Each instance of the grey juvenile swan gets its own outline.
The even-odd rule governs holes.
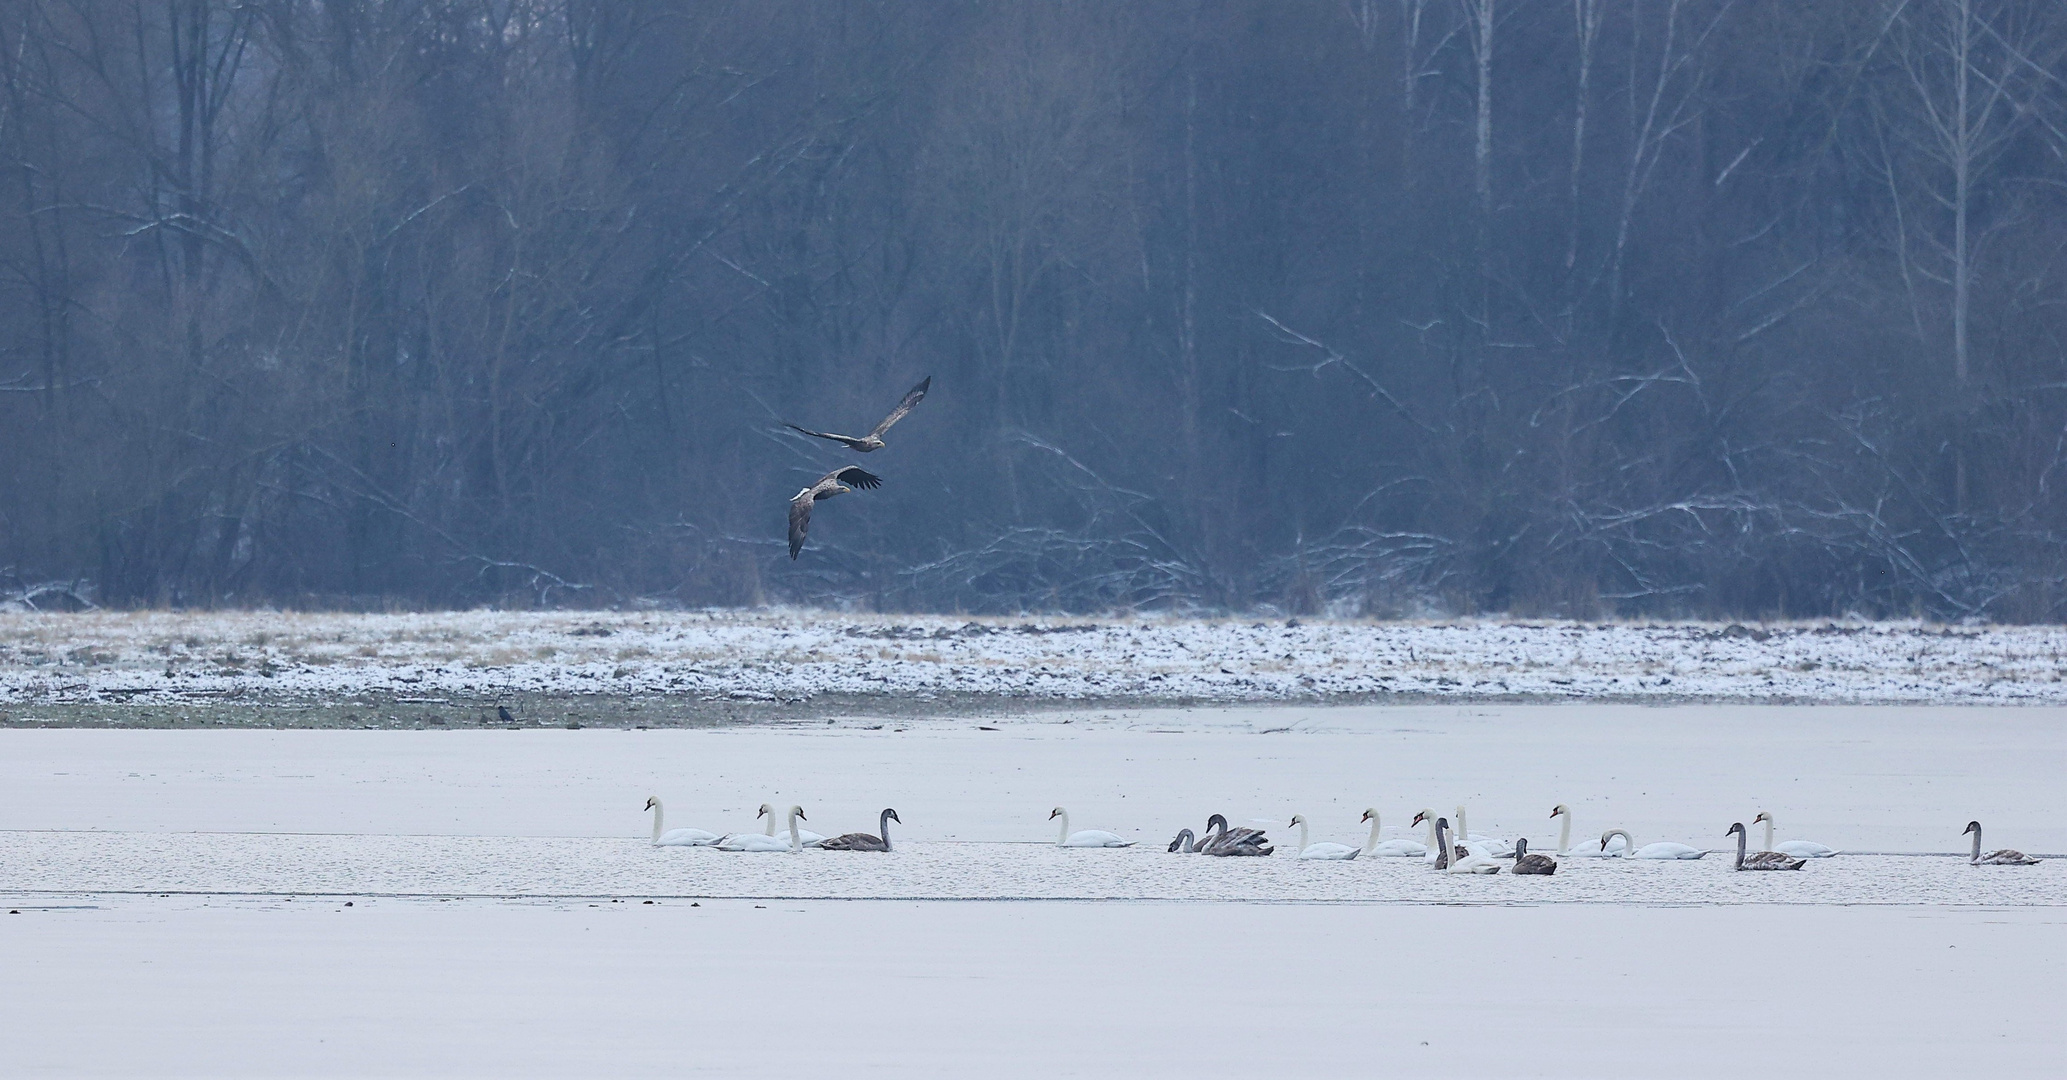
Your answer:
[[[808,529],[813,507],[816,501],[849,492],[855,489],[870,490],[882,485],[881,478],[858,467],[850,466],[828,473],[813,484],[800,490],[790,502],[788,538],[790,555],[794,561],[801,551]]]
[[[1807,860],[1774,851],[1762,851],[1746,856],[1747,832],[1744,825],[1740,822],[1732,825],[1724,836],[1735,835],[1737,842],[1737,851],[1733,870],[1801,870]]]
[[[1194,833],[1188,827],[1180,830],[1167,849],[1171,853],[1196,853],[1201,849],[1196,842]]]
[[[891,427],[905,416],[925,397],[930,385],[929,375],[909,391],[893,411],[875,427],[869,435],[859,438],[843,435],[806,429],[794,424],[785,424],[790,428],[805,435],[838,442],[857,452],[868,453],[885,446],[882,436]]]
[[[1554,875],[1557,869],[1557,864],[1550,856],[1528,853],[1526,838],[1517,838],[1515,845],[1515,862],[1511,873],[1518,875]]]
[[[1437,870],[1451,873],[1482,874],[1497,874],[1500,868],[1497,862],[1485,855],[1471,852],[1464,848],[1453,844],[1448,834],[1449,825],[1447,819],[1438,817],[1435,822],[1435,831],[1439,850],[1447,851],[1453,848],[1460,853],[1459,857],[1450,860],[1438,859]]]
[[[1972,833],[1973,839],[1972,855],[1970,861],[1970,865],[2035,865],[2041,861],[2014,849],[2000,849],[1984,854],[1981,849],[1982,841],[1981,824],[1977,821],[1970,821],[1963,833]]]
[[[893,820],[902,822],[894,809],[885,808],[879,816],[879,835],[856,832],[825,839],[818,846],[823,850],[838,851],[891,852],[888,823]]]
[[[1207,824],[1208,834],[1197,849],[1204,854],[1223,857],[1254,856],[1270,856],[1275,849],[1261,830],[1245,827],[1230,828],[1226,818],[1217,813],[1209,817]]]

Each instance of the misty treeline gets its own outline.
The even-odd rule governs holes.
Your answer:
[[[1152,609],[1573,615],[1900,616],[2042,620],[2067,616],[2067,83],[2067,6],[2045,0],[1453,0],[868,3],[605,0],[0,0],[0,585],[36,605],[804,603],[974,611]],[[824,471],[854,461],[888,482],[821,507],[801,561],[784,552],[785,500]],[[783,420],[860,435],[925,374],[933,394],[866,458],[781,429]]]

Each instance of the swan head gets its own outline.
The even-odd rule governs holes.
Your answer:
[[[1206,826],[1209,830],[1216,826],[1216,825],[1224,831],[1229,827],[1227,820],[1222,814],[1215,813],[1209,817]]]
[[[902,823],[900,818],[894,809],[886,809],[884,815],[888,820],[895,821]]]
[[[1060,807],[1056,807],[1051,810],[1049,818],[1051,820],[1064,814],[1065,810]]]
[[[1561,815],[1569,815],[1571,810],[1564,804],[1557,804],[1550,813],[1549,817],[1555,818]]]
[[[757,812],[756,818],[773,815],[776,811],[771,804],[762,803]]]
[[[1756,824],[1771,821],[1771,817],[1766,811],[1759,811],[1751,823]]]
[[[1360,822],[1376,820],[1379,816],[1379,811],[1375,808],[1368,808],[1363,813]]]
[[[642,809],[650,810],[655,808],[660,805],[657,796],[650,796]]]
[[[1417,826],[1421,824],[1430,817],[1431,811],[1425,809],[1416,813],[1410,825]]]
[[[1301,815],[1295,814],[1292,818],[1287,827],[1293,827],[1307,823],[1305,818]]]
[[[1962,835],[1970,833],[1979,833],[1981,829],[1980,823],[1976,820],[1970,821],[1962,833]]]
[[[1733,824],[1726,832],[1724,836],[1741,835],[1746,832],[1745,825],[1740,822]]]
[[[789,809],[788,813],[799,820],[808,820],[801,806],[796,805],[792,805]]]

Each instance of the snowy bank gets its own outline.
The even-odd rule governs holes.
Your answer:
[[[1947,627],[1922,624],[1586,624],[1559,622],[1372,623],[1138,618],[1013,620],[795,612],[525,613],[481,611],[426,614],[164,613],[0,614],[0,703],[158,702],[218,698],[309,702],[378,694],[399,701],[532,695],[665,696],[707,700],[801,702],[825,695],[918,699],[964,696],[1019,701],[1316,701],[1382,698],[1897,703],[2067,703],[2061,675],[2067,630],[2059,627]]]

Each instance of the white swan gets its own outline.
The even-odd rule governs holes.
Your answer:
[[[728,837],[716,844],[719,850],[731,852],[801,852],[803,846],[797,821],[805,817],[801,806],[791,806],[787,812],[789,837],[786,842],[771,835],[746,833]]]
[[[1057,847],[1099,848],[1115,848],[1131,846],[1136,842],[1125,839],[1113,833],[1100,830],[1086,830],[1073,833],[1070,831],[1068,813],[1064,808],[1056,807],[1051,811],[1050,820],[1061,818]]]
[[[763,803],[757,813],[757,818],[766,817],[765,836],[776,837],[776,818],[781,813],[774,805]],[[823,843],[825,837],[809,830],[794,830],[802,847],[817,847]]]
[[[1288,826],[1298,826],[1300,838],[1297,858],[1305,860],[1327,860],[1332,861],[1353,860],[1362,852],[1359,848],[1332,842],[1308,843],[1308,821],[1301,815],[1294,815]]]
[[[1452,874],[1462,873],[1469,874],[1497,874],[1500,869],[1499,864],[1486,855],[1476,852],[1469,852],[1463,856],[1444,863],[1438,863],[1438,868]],[[1439,851],[1442,845],[1449,842],[1447,835],[1447,820],[1439,818],[1434,822]]]
[[[1369,837],[1363,849],[1363,855],[1373,857],[1425,857],[1430,849],[1420,842],[1405,838],[1394,838],[1381,841],[1381,824],[1378,809],[1370,808],[1364,812],[1362,820],[1370,822]]]
[[[1558,856],[1565,858],[1597,858],[1622,857],[1628,852],[1625,838],[1617,837],[1614,843],[1605,847],[1585,842],[1575,848],[1571,844],[1572,813],[1566,805],[1558,804],[1549,815],[1553,818],[1562,817],[1558,847]]]
[[[1818,843],[1801,840],[1785,841],[1776,846],[1774,842],[1775,820],[1768,812],[1760,811],[1753,820],[1754,825],[1762,821],[1765,825],[1765,851],[1775,851],[1798,858],[1826,858],[1839,854],[1839,850]]]
[[[645,808],[654,812],[652,838],[651,843],[655,846],[712,846],[722,839],[720,835],[699,829],[685,828],[663,831],[664,810],[660,799],[656,796],[649,796]]]
[[[1466,811],[1464,806],[1460,805],[1456,808],[1457,822],[1457,843],[1475,852],[1494,858],[1507,857],[1513,855],[1513,844],[1501,838],[1470,833],[1465,818]]]
[[[1425,808],[1419,812],[1410,824],[1416,826],[1427,824],[1427,841],[1423,858],[1430,864],[1439,868],[1446,866],[1449,860],[1443,858],[1443,850],[1437,839],[1438,834],[1437,823],[1440,819],[1432,809]],[[1452,844],[1451,857],[1460,859],[1466,852],[1462,846],[1455,844],[1453,840],[1445,840]]]
[[[1601,844],[1604,850],[1610,838],[1619,835],[1632,853],[1629,857],[1654,860],[1685,860],[1700,859],[1707,854],[1707,850],[1673,842],[1658,842],[1638,848],[1626,830],[1614,829],[1602,834]]]

